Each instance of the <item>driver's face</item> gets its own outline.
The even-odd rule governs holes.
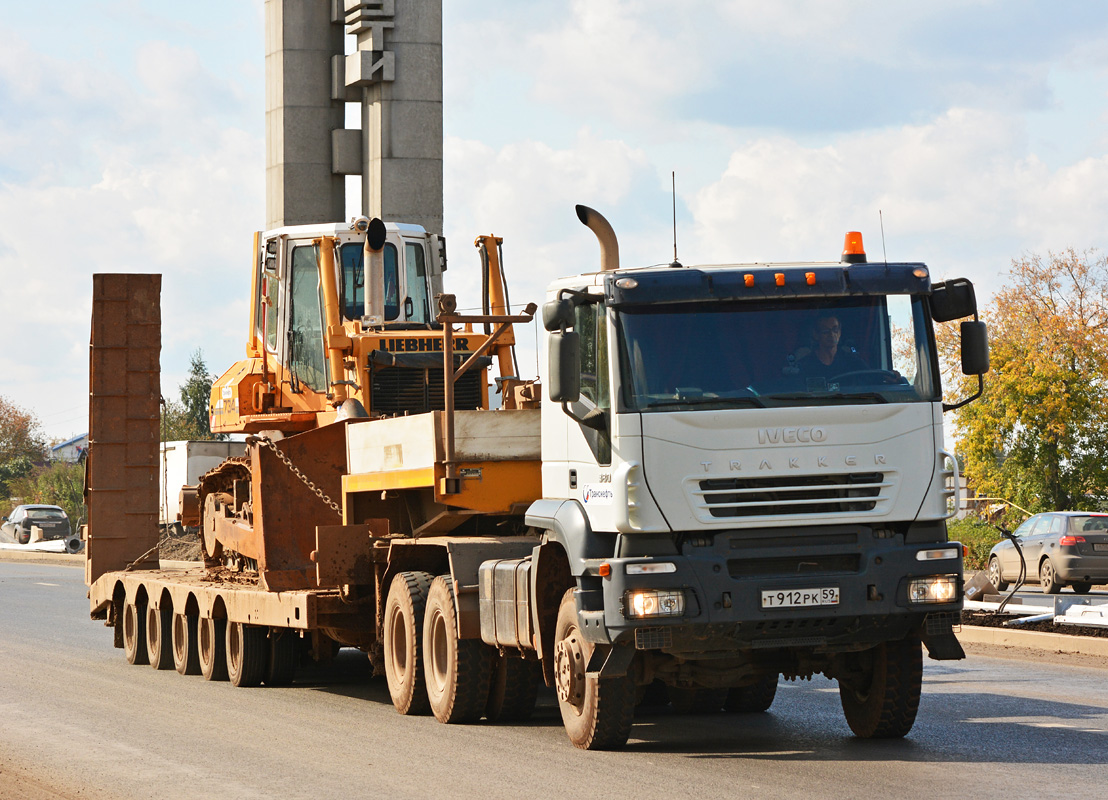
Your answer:
[[[817,321],[816,326],[816,331],[820,344],[826,346],[832,346],[837,345],[841,335],[841,328],[837,318],[829,317]]]

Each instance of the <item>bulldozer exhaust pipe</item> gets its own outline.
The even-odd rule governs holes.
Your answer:
[[[601,252],[600,261],[600,267],[601,271],[619,270],[619,253],[618,242],[615,232],[606,218],[594,209],[578,204],[575,208],[579,220],[591,230],[598,240]]]

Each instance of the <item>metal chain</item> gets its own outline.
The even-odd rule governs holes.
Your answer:
[[[263,436],[250,437],[261,445],[270,449],[297,478],[313,492],[341,518],[343,513],[341,506],[329,497],[306,476],[291,461],[282,451],[278,449],[270,438]]]

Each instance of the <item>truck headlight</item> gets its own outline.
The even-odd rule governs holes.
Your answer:
[[[669,616],[679,616],[683,614],[685,609],[685,594],[683,590],[631,590],[625,596],[625,602],[626,616],[634,618]]]
[[[954,601],[957,595],[958,575],[940,575],[911,579],[908,588],[908,599],[910,603],[927,604],[949,603]]]

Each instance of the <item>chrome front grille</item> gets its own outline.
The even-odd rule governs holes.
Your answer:
[[[890,499],[894,483],[890,476],[877,472],[746,478],[713,478],[691,481],[688,486],[693,504],[699,516],[707,520],[758,517],[788,517],[810,515],[850,515],[879,513]]]

